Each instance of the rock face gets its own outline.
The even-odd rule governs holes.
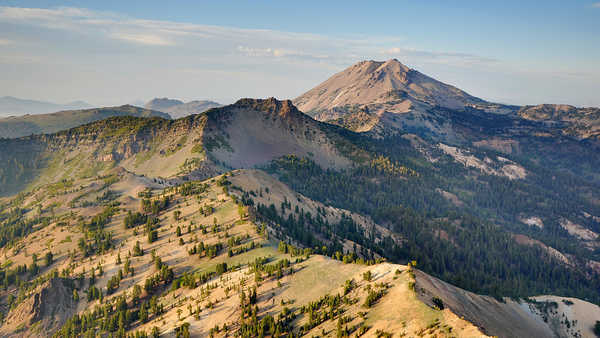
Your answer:
[[[325,168],[349,166],[350,161],[338,151],[329,125],[314,120],[299,111],[289,100],[281,101],[274,98],[267,99],[242,99],[234,104],[208,112],[209,120],[203,142],[213,159],[232,168],[251,168],[257,165],[265,164],[278,157],[290,154],[302,157],[310,157]]]
[[[52,278],[35,289],[32,294],[14,309],[10,311],[4,321],[4,325],[0,329],[0,336],[7,337],[47,337],[53,333],[64,324],[66,320],[74,314],[76,309],[76,303],[73,301],[72,290],[63,279],[57,278]]]

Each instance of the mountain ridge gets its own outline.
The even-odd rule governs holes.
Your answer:
[[[79,110],[68,110],[45,114],[29,115],[8,117],[0,119],[0,138],[17,138],[23,136],[34,134],[49,134],[113,116],[122,116],[126,115],[144,117],[158,116],[164,118],[171,118],[168,114],[157,111],[150,110],[129,105],[111,107],[94,108]]]
[[[271,160],[284,155],[312,156],[317,162],[326,167],[349,166],[350,160],[337,149],[334,127],[312,119],[296,109],[290,102],[271,99],[242,99],[231,105],[208,110],[204,113],[192,115],[174,120],[159,117],[144,118],[132,116],[115,116],[51,134],[27,136],[14,139],[0,139],[0,159],[8,165],[0,170],[0,179],[5,185],[0,189],[0,193],[17,192],[33,182],[32,178],[51,163],[58,161],[62,163],[72,161],[74,173],[88,171],[88,166],[98,162],[99,169],[116,165],[120,165],[130,171],[145,175],[175,178],[186,173],[199,172],[215,173],[229,168],[234,169],[266,164]],[[31,174],[20,180],[10,180],[11,175],[15,175],[15,170]],[[14,152],[15,147],[23,151]]]
[[[83,101],[75,101],[64,104],[61,104],[50,102],[18,98],[11,96],[0,97],[0,117],[7,117],[12,115],[43,114],[64,110],[69,110],[91,108],[91,105]]]

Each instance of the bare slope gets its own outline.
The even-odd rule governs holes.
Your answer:
[[[595,337],[593,327],[600,318],[600,307],[591,303],[577,299],[554,296],[541,296],[517,301],[507,298],[500,302],[492,297],[478,295],[458,288],[417,270],[416,277],[416,289],[420,299],[427,304],[433,305],[432,299],[436,297],[441,299],[445,305],[454,313],[479,327],[487,334],[499,337],[591,337]]]
[[[329,110],[339,107],[361,105],[388,104],[381,107],[389,111],[406,112],[418,101],[449,108],[461,108],[468,104],[475,104],[485,102],[454,87],[438,81],[404,65],[394,58],[385,62],[371,61],[362,61],[334,75],[324,82],[294,100],[299,109],[307,113]]]
[[[275,158],[289,154],[311,158],[324,167],[345,167],[350,164],[350,160],[340,153],[336,143],[335,133],[330,132],[331,128],[327,125],[314,120],[299,111],[289,100],[279,101],[273,98],[263,100],[253,99],[242,99],[232,105],[212,110],[208,112],[209,119],[208,132],[205,136],[205,145],[216,161],[223,163],[232,168],[247,168],[266,163]]]

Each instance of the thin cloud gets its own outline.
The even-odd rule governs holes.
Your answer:
[[[247,39],[276,40],[287,39],[299,42],[326,42],[328,37],[312,34],[296,33],[262,29],[244,29],[229,27],[205,25],[167,21],[138,19],[121,16],[112,13],[98,12],[85,9],[66,7],[51,9],[23,8],[13,7],[0,7],[0,21],[17,23],[54,29],[60,29],[83,33],[93,31],[105,32],[109,38],[137,43],[143,43],[166,46],[175,44],[169,38],[190,38],[229,41],[243,41]]]
[[[22,23],[54,29],[73,29],[77,27],[76,23],[97,17],[97,13],[85,9],[66,7],[62,7],[54,9],[26,8],[12,7],[0,7],[0,20],[9,22]]]
[[[596,8],[600,8],[600,2],[594,2],[596,3],[592,3],[591,7]]]
[[[489,65],[500,62],[499,60],[466,53],[445,52],[427,51],[410,48],[394,47],[381,51],[381,54],[388,56],[398,57],[403,59],[408,58],[415,58],[432,63],[449,64],[460,65],[465,66],[478,64],[479,65]]]
[[[15,7],[0,7],[0,16],[7,19],[22,20],[46,20],[50,21],[66,17],[77,18],[88,18],[97,16],[95,12],[85,9],[69,7],[61,7],[54,9],[28,8]]]
[[[0,39],[0,46],[11,45],[15,42],[14,41],[6,39]]]
[[[175,46],[203,46],[208,49],[214,49],[216,54],[230,53],[255,59],[260,58],[292,62],[310,62],[339,67],[348,65],[368,56],[372,57],[379,54],[382,58],[395,57],[426,60],[430,62],[463,65],[491,62],[492,60],[468,54],[452,53],[442,53],[404,48],[384,48],[383,53],[381,46],[399,43],[399,37],[381,37],[373,40],[363,36],[348,38],[340,38],[315,34],[288,32],[264,29],[247,29],[157,20],[146,20],[121,16],[114,13],[98,12],[80,8],[64,7],[49,9],[0,7],[0,21],[18,23],[46,28],[67,30],[79,34],[99,35],[105,38],[130,44],[169,48]]]
[[[331,58],[328,55],[318,54],[313,54],[294,50],[275,48],[255,48],[244,46],[238,46],[236,50],[242,54],[249,57],[263,57],[282,58],[299,59],[322,60],[327,60]]]
[[[149,34],[134,34],[120,33],[116,33],[111,35],[111,37],[120,40],[131,42],[142,45],[157,46],[170,46],[175,44],[174,42],[164,38],[160,36]]]

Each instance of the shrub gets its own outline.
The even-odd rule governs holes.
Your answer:
[[[439,298],[438,297],[434,297],[433,296],[432,301],[434,305],[437,309],[442,310],[444,309],[444,305],[443,301]]]

